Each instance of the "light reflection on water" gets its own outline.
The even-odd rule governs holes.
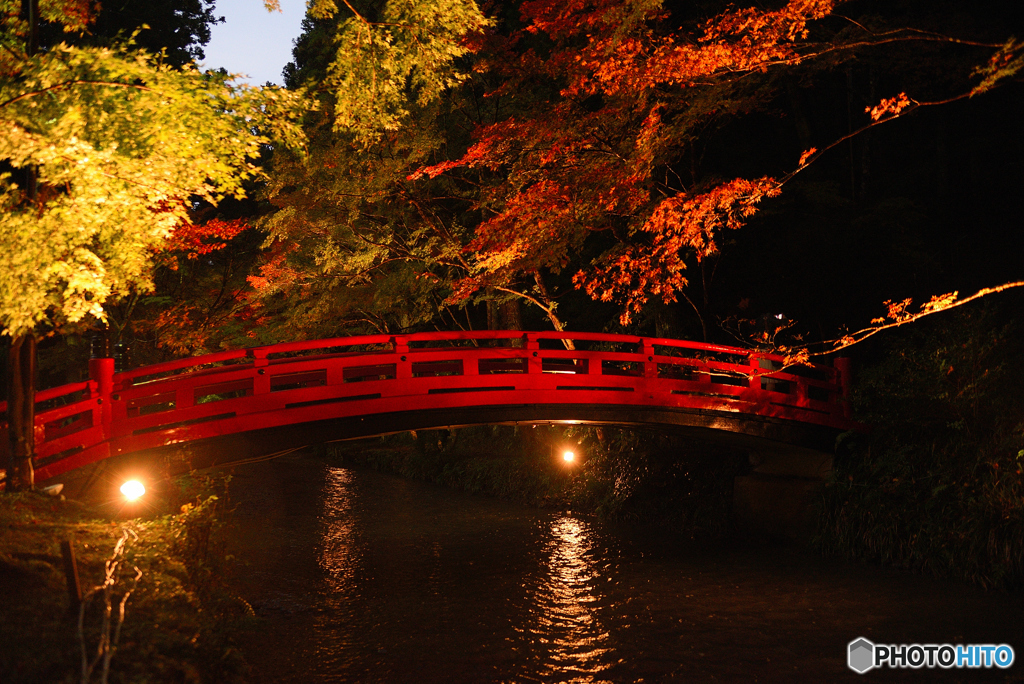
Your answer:
[[[379,673],[389,670],[391,647],[386,643],[395,611],[404,622],[417,622],[435,634],[422,634],[427,642],[464,628],[450,623],[449,610],[455,606],[476,604],[507,627],[506,637],[482,638],[478,648],[486,650],[503,641],[525,657],[516,669],[526,681],[595,682],[609,666],[609,630],[601,616],[607,602],[599,589],[607,580],[607,546],[587,521],[568,515],[540,515],[532,552],[533,570],[521,578],[520,610],[505,617],[488,610],[493,588],[476,570],[472,560],[461,567],[470,574],[453,578],[452,552],[475,554],[455,527],[457,521],[399,514],[384,528],[368,526],[366,507],[372,500],[361,498],[354,471],[341,468],[326,468],[318,515],[320,535],[317,561],[321,574],[320,604],[310,645],[320,668],[357,677],[369,668]],[[418,551],[418,563],[405,559],[402,568],[367,567],[380,561],[383,553],[407,547],[409,537],[421,538],[438,535]],[[395,505],[403,498],[393,489],[389,498]],[[481,520],[468,529],[480,534]],[[477,538],[472,544],[490,545],[484,538]],[[456,608],[456,614],[471,612]]]
[[[312,632],[315,657],[319,664],[342,669],[357,645],[353,623],[357,618],[353,606],[359,595],[357,574],[362,554],[357,540],[355,498],[352,470],[329,467],[326,471],[318,520],[321,532],[318,560],[323,588],[320,597],[321,609],[317,614]]]
[[[232,483],[232,498],[242,501],[236,522],[246,546],[238,552],[252,564],[245,593],[262,623],[243,650],[254,668],[253,684],[325,682],[496,682],[813,681],[833,681],[847,675],[844,646],[856,634],[899,642],[939,643],[970,638],[975,642],[1024,643],[1023,597],[988,595],[884,572],[833,564],[772,549],[702,549],[660,532],[638,534],[569,514],[523,508],[371,472],[331,468],[319,461],[297,460],[253,464]],[[920,672],[893,673],[893,680],[920,682]],[[956,679],[957,672],[929,672],[930,677]]]
[[[602,620],[602,596],[599,589],[603,576],[593,530],[587,522],[567,515],[551,519],[548,538],[543,547],[546,572],[534,586],[526,586],[534,602],[532,613],[533,623],[520,629],[535,639],[543,656],[540,678],[547,681],[556,676],[560,681],[595,681],[594,676],[609,668],[607,660],[609,632]]]
[[[327,470],[324,486],[320,519],[322,535],[319,564],[328,582],[335,591],[351,590],[359,557],[357,546],[355,542],[354,494],[352,486],[352,471],[340,468],[331,468]]]

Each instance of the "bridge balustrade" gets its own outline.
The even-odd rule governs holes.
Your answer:
[[[474,331],[365,336],[296,342],[205,355],[114,373],[112,359],[92,359],[89,381],[37,392],[36,445],[37,479],[44,480],[107,457],[247,431],[318,421],[479,406],[584,405],[735,413],[842,429],[854,427],[845,398],[847,383],[845,363],[783,368],[783,357],[762,352],[677,340],[591,333]],[[5,422],[0,425],[0,455],[9,451]]]

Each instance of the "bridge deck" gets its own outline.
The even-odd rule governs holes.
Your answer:
[[[91,380],[37,393],[36,472],[41,481],[108,457],[180,445],[217,450],[233,435],[232,447],[265,453],[282,447],[425,428],[488,423],[586,423],[717,431],[779,441],[821,444],[839,432],[860,427],[849,418],[845,365],[800,367],[782,370],[782,357],[761,352],[675,340],[586,333],[485,331],[351,337],[281,344],[184,359],[114,374],[111,358],[90,361]],[[5,423],[0,424],[0,456],[9,450]]]

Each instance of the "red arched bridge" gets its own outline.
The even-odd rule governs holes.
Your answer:
[[[208,454],[195,465],[227,460],[216,451],[260,455],[308,444],[414,430],[482,424],[548,423],[616,425],[690,431],[701,435],[722,434],[828,448],[838,432],[856,428],[846,401],[849,371],[841,358],[832,366],[782,367],[782,357],[761,352],[677,340],[587,333],[483,331],[363,336],[288,343],[206,355],[115,373],[112,359],[92,359],[89,380],[39,392],[36,397],[35,459],[36,479],[45,480],[108,457],[171,447]],[[8,454],[7,425],[3,422],[0,454]]]

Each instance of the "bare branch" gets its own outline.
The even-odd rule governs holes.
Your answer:
[[[985,288],[964,299],[955,299],[956,293],[951,293],[953,299],[945,299],[951,295],[933,298],[932,302],[939,301],[944,301],[940,306],[930,306],[927,302],[920,312],[899,317],[898,319],[868,327],[837,339],[824,341],[818,344],[828,346],[825,350],[809,352],[809,356],[824,356],[850,347],[869,338],[882,331],[908,324],[934,314],[956,308],[986,296],[1019,287],[1024,287],[1024,281],[1015,281],[996,286]]]
[[[560,332],[565,332],[565,328],[564,324],[557,316],[554,312],[554,306],[547,306],[538,299],[520,291],[504,287],[493,285],[493,289],[520,297],[532,303],[537,306],[545,312],[555,329]],[[575,347],[571,339],[563,339],[563,345],[569,350],[574,350]]]

